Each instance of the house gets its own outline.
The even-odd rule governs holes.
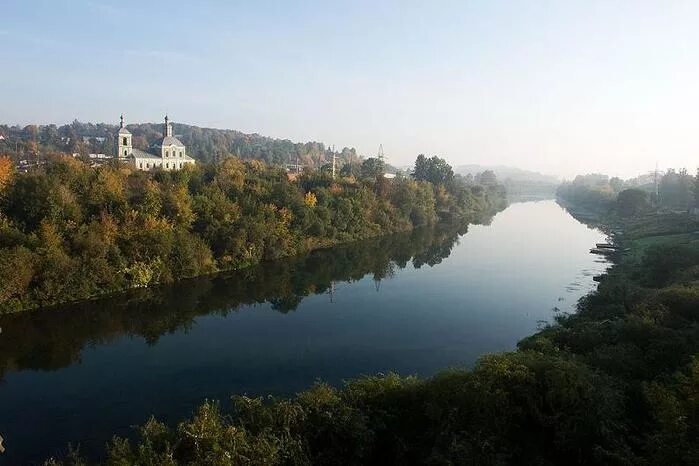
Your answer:
[[[104,143],[106,139],[105,137],[99,137],[87,136],[83,136],[83,142],[87,143],[91,143],[93,141],[99,143]]]
[[[120,128],[117,135],[118,144],[117,147],[117,154],[118,160],[123,161],[132,165],[137,169],[146,170],[160,169],[169,171],[180,169],[187,164],[194,164],[195,160],[186,154],[186,148],[182,142],[172,134],[172,126],[167,116],[165,116],[164,133],[164,137],[149,148],[147,152],[132,147],[132,135],[128,129],[124,126],[124,118],[122,114],[120,121]]]

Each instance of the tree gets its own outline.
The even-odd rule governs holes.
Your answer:
[[[34,266],[34,256],[27,248],[19,246],[11,249],[7,248],[0,249],[0,302],[3,308],[11,310],[21,310],[23,301],[27,299],[28,289],[35,273]]]
[[[488,186],[497,184],[497,178],[495,174],[492,170],[486,170],[476,176],[476,180],[481,184]]]
[[[29,173],[19,177],[12,183],[9,186],[3,201],[3,211],[8,217],[19,225],[24,226],[27,230],[32,231],[37,229],[42,219],[51,216],[51,184],[48,177],[33,173]]]
[[[75,154],[75,153],[79,154],[83,156],[87,155],[88,151],[87,145],[80,136],[77,136],[71,140],[70,146],[70,150]]]
[[[304,201],[305,205],[312,208],[316,206],[317,204],[317,199],[316,195],[312,192],[311,193],[310,191],[306,193],[304,197]]]
[[[672,169],[666,172],[661,179],[659,188],[660,194],[660,201],[662,205],[669,207],[685,209],[689,207],[693,199],[694,177],[690,176],[684,168],[678,172]]]
[[[416,160],[412,176],[415,180],[431,182],[434,185],[447,185],[451,183],[454,177],[454,174],[452,168],[445,160],[435,156],[428,158],[423,154],[420,154]]]
[[[617,198],[617,208],[620,215],[627,217],[636,216],[648,207],[648,194],[644,191],[639,189],[631,188],[632,189],[627,189],[620,192]]]
[[[343,163],[353,165],[358,167],[361,165],[361,161],[357,153],[355,148],[350,148],[344,147],[339,156],[339,158]]]
[[[614,177],[610,179],[609,184],[613,191],[618,193],[622,190],[624,182],[620,178],[616,177]]]
[[[54,125],[48,125],[41,128],[40,133],[40,142],[45,145],[54,148],[58,147],[60,143],[60,138],[58,134],[58,128]]]
[[[23,128],[24,137],[29,140],[34,141],[36,142],[38,134],[39,134],[39,130],[36,125],[28,125]]]
[[[9,183],[11,179],[13,172],[13,165],[11,161],[8,157],[0,157],[0,192],[2,192]]]
[[[353,163],[345,163],[340,170],[340,175],[343,177],[348,177],[352,176],[358,178],[361,174],[361,165],[357,162]]]
[[[376,178],[383,175],[385,168],[385,164],[381,159],[372,157],[367,159],[362,163],[360,171],[362,178]]]

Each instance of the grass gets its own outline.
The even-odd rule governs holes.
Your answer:
[[[676,234],[670,234],[650,236],[641,237],[630,241],[627,247],[630,247],[629,257],[631,263],[638,264],[648,248],[659,245],[688,245],[693,247],[699,249],[699,234],[693,233],[678,233]]]

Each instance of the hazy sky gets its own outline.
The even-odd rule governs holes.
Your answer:
[[[699,1],[571,1],[317,1],[176,1],[84,0],[64,1],[2,0],[0,11],[0,123],[15,124],[80,121],[117,122],[122,111],[129,122],[160,121],[165,111],[176,121],[211,127],[230,128],[300,141],[315,140],[338,146],[355,146],[360,153],[373,155],[381,142],[390,161],[398,165],[412,162],[418,153],[441,155],[455,165],[470,163],[512,165],[566,176],[593,171],[628,176],[660,166],[686,167],[693,172],[699,163]]]

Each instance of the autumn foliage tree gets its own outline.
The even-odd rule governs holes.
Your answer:
[[[12,162],[9,157],[4,156],[0,156],[0,191],[1,193],[10,181],[13,174],[14,168]]]
[[[308,171],[292,183],[284,170],[256,160],[246,161],[231,157],[216,164],[198,164],[173,172],[143,172],[123,165],[92,168],[73,157],[49,156],[46,163],[32,172],[15,174],[8,159],[0,159],[0,188],[4,191],[0,204],[0,252],[3,262],[0,272],[0,313],[95,296],[128,288],[153,285],[226,269],[235,269],[337,243],[397,232],[438,221],[447,210],[454,218],[496,206],[485,195],[470,191],[457,197],[441,188],[437,191],[428,181],[338,178],[319,171]]]

